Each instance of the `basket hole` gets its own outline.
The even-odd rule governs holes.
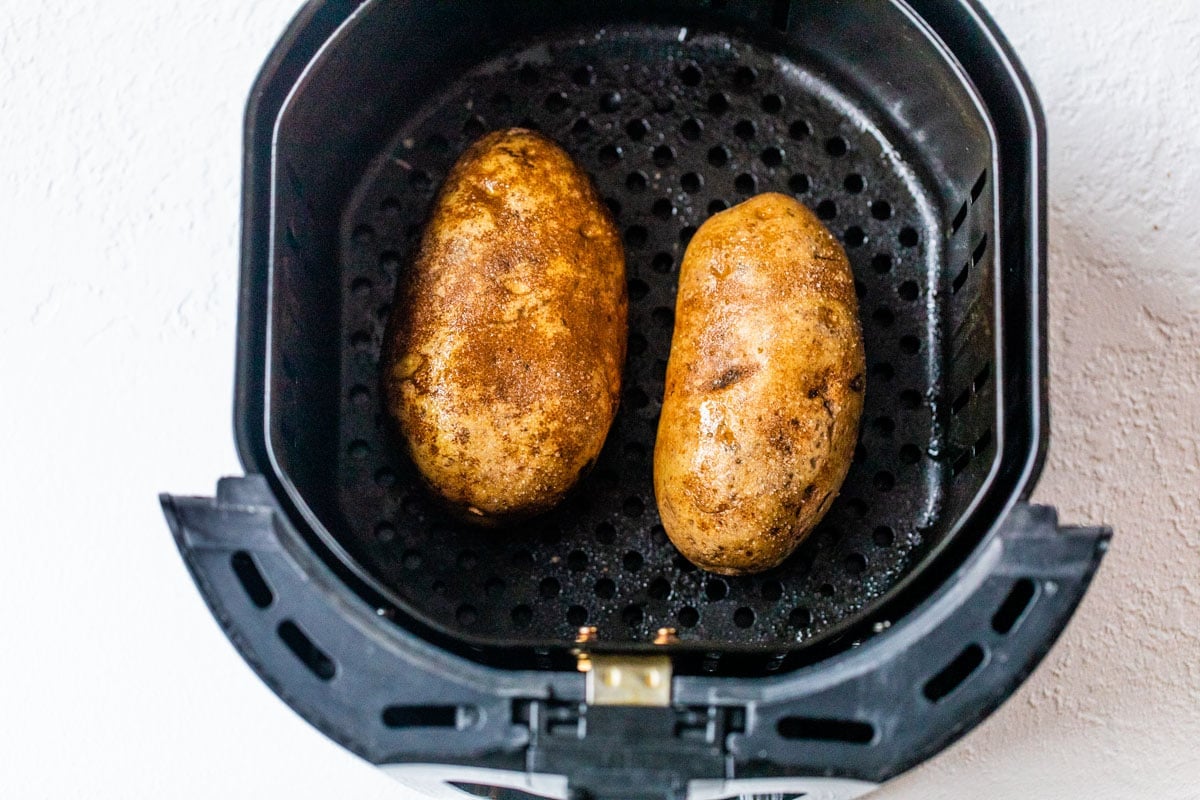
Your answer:
[[[952,282],[952,294],[957,294],[965,284],[969,274],[971,263],[967,262],[961,269]]]
[[[625,232],[625,240],[628,245],[633,248],[640,248],[644,246],[648,239],[648,230],[643,226],[635,225],[627,228]]]
[[[895,535],[893,530],[890,526],[884,525],[880,525],[875,528],[872,534],[872,539],[876,546],[881,547],[889,547],[895,542]]]
[[[895,426],[895,422],[891,417],[885,416],[881,416],[874,419],[872,424],[876,433],[881,436],[889,437],[894,434]]]
[[[598,157],[601,164],[606,167],[611,167],[617,164],[621,160],[623,153],[622,149],[618,145],[610,144],[603,147],[599,150]]]
[[[556,578],[550,577],[545,577],[539,584],[539,593],[542,598],[547,599],[552,599],[558,596],[561,591],[561,584]]]
[[[880,492],[887,492],[892,490],[895,485],[895,479],[891,472],[884,470],[876,473],[873,478],[873,485],[876,490]]]
[[[796,607],[789,612],[788,619],[788,623],[791,627],[798,628],[804,628],[812,625],[812,615],[810,610],[805,607]]]
[[[867,287],[861,280],[855,279],[854,283],[855,291],[857,298],[861,301],[867,294]]]
[[[632,572],[640,571],[644,563],[644,559],[641,553],[637,551],[627,551],[622,558],[622,563],[625,569]]]
[[[592,122],[586,116],[580,116],[575,122],[572,127],[572,131],[574,134],[582,136],[591,133],[594,129]]]
[[[835,587],[830,583],[827,582],[820,585],[817,590],[818,594],[826,598],[834,597],[835,591]]]
[[[669,581],[662,577],[656,577],[649,585],[647,589],[648,596],[657,600],[663,600],[668,599],[671,593],[671,585]]]
[[[975,392],[980,392],[986,385],[990,377],[991,369],[990,363],[984,366],[976,375],[973,381],[973,387]]]
[[[951,477],[955,478],[966,468],[970,461],[971,457],[971,450],[967,449],[961,453],[951,465]]]
[[[974,202],[980,197],[986,185],[987,173],[986,168],[979,176],[976,181],[971,190],[971,201]]]
[[[776,729],[781,738],[792,740],[826,741],[860,745],[868,744],[875,739],[875,730],[869,723],[853,720],[790,716],[781,718],[777,723]]]
[[[560,113],[568,108],[568,99],[566,94],[562,92],[552,92],[544,99],[544,106],[546,110],[552,113]]]
[[[526,605],[519,605],[512,609],[510,616],[513,626],[519,628],[524,628],[531,624],[533,616],[532,609]]]
[[[717,167],[722,167],[728,162],[730,155],[729,150],[723,145],[717,145],[709,149],[707,155],[707,159],[710,164]]]
[[[635,627],[641,624],[644,618],[644,612],[640,605],[632,604],[622,608],[621,617],[624,623],[630,627]]]
[[[985,233],[975,248],[972,254],[972,265],[978,265],[985,253],[987,244],[987,236]]]
[[[588,558],[585,552],[581,550],[573,550],[568,554],[567,561],[568,569],[574,572],[580,572],[586,569],[588,564]]]
[[[811,135],[812,131],[811,126],[804,120],[795,120],[790,125],[788,131],[790,138],[797,140],[804,139]]]
[[[385,197],[381,202],[380,208],[386,215],[395,216],[401,212],[402,208],[399,199],[393,196]]]
[[[848,149],[848,145],[845,139],[839,136],[835,136],[827,139],[825,143],[825,149],[828,155],[835,157],[840,157],[845,155]]]
[[[657,146],[653,151],[652,158],[655,165],[661,168],[665,168],[673,163],[675,159],[675,154],[673,148],[666,144]]]
[[[888,328],[892,326],[895,320],[894,314],[888,307],[879,307],[872,313],[872,320],[878,325],[883,328]]]
[[[899,451],[899,457],[902,463],[911,465],[920,462],[921,452],[919,448],[912,444],[904,444]]]
[[[688,118],[681,124],[680,131],[684,139],[690,141],[695,141],[699,139],[703,130],[703,124],[698,120],[694,118]]]
[[[852,248],[861,246],[868,240],[865,232],[860,226],[852,226],[846,229],[843,237],[846,245]]]
[[[397,532],[394,526],[390,523],[386,521],[381,521],[374,527],[374,535],[377,541],[385,544],[394,540]]]
[[[393,705],[385,708],[380,716],[385,727],[395,729],[427,727],[432,728],[453,728],[458,726],[459,707],[450,705]],[[463,707],[464,715],[477,718],[478,710],[473,707]]]
[[[819,219],[828,221],[834,219],[837,215],[837,208],[836,204],[833,200],[827,199],[822,201],[817,205],[816,212]]]
[[[898,288],[898,294],[902,300],[910,302],[915,301],[919,295],[919,288],[916,282],[910,280],[902,283]]]
[[[627,123],[625,130],[628,136],[635,141],[640,141],[646,135],[649,130],[649,126],[644,119],[634,119]]]
[[[362,245],[367,245],[373,243],[375,236],[375,231],[371,226],[363,224],[357,226],[352,233],[352,240],[355,244]]]
[[[364,459],[370,454],[370,446],[362,439],[352,441],[347,448],[347,452],[351,457],[359,460]]]
[[[500,577],[493,576],[488,578],[484,585],[484,590],[487,595],[493,597],[503,594],[506,587],[505,583]]]
[[[696,608],[689,606],[685,606],[679,610],[676,616],[678,623],[685,628],[691,628],[696,626],[699,621],[699,613]]]
[[[872,269],[878,274],[886,274],[890,272],[892,268],[893,262],[891,254],[881,253],[875,255],[872,259]]]
[[[522,85],[530,86],[534,85],[540,80],[540,74],[536,68],[529,64],[523,64],[518,71],[518,79]]]
[[[891,205],[886,200],[878,200],[873,202],[870,208],[872,217],[878,220],[883,221],[890,219],[893,213]]]
[[[783,98],[777,94],[772,93],[764,96],[761,101],[761,106],[762,110],[770,114],[778,113],[783,109],[784,103]]]
[[[952,221],[951,228],[951,235],[956,234],[965,220],[968,212],[968,203],[964,202],[960,207]]]
[[[382,488],[390,488],[394,486],[396,482],[396,475],[390,468],[384,467],[376,471],[374,478],[376,485]]]
[[[807,175],[800,173],[796,173],[791,176],[788,183],[789,190],[795,194],[803,194],[809,191],[810,185],[810,181]]]
[[[698,192],[703,187],[703,177],[699,174],[692,171],[681,176],[681,186],[685,192],[692,193]]]
[[[336,673],[336,667],[332,659],[312,641],[306,633],[292,620],[284,620],[277,628],[277,635],[294,655],[305,665],[314,676],[323,681],[330,681]]]
[[[784,152],[781,148],[775,147],[768,147],[762,151],[760,155],[761,159],[766,166],[770,168],[776,168],[782,165],[784,158]]]
[[[390,316],[391,308],[391,303],[385,303],[378,306],[375,311],[376,318],[382,323],[386,323],[386,322]]]
[[[628,406],[635,409],[645,408],[649,403],[649,397],[644,390],[635,385],[631,385],[626,392],[626,401]]]
[[[736,610],[733,615],[733,619],[734,623],[737,627],[745,629],[751,627],[755,620],[755,615],[752,609],[745,607],[741,607]]]
[[[956,415],[962,411],[969,401],[971,394],[971,388],[967,387],[952,401],[951,410],[952,414]]]
[[[401,557],[401,563],[404,568],[411,570],[417,570],[422,567],[423,561],[421,553],[417,550],[413,549],[409,549],[404,552]]]
[[[630,496],[623,502],[622,507],[624,514],[629,517],[634,518],[640,517],[643,513],[645,509],[644,501],[638,496]]]
[[[992,619],[992,627],[997,633],[1006,634],[1013,629],[1024,614],[1033,599],[1035,592],[1035,585],[1028,577],[1017,580],[1001,605],[995,613]]]
[[[844,180],[843,185],[847,192],[854,194],[860,194],[865,188],[865,181],[862,175],[853,173],[846,176]]]
[[[919,241],[919,237],[917,231],[911,227],[905,227],[901,229],[898,237],[899,243],[904,247],[915,247]]]
[[[751,67],[743,65],[738,67],[735,71],[733,77],[733,85],[740,90],[745,90],[751,87],[757,81],[757,72]]]
[[[783,591],[783,587],[781,582],[777,580],[772,579],[764,582],[761,587],[761,594],[764,600],[771,602],[775,601],[781,598]]]
[[[962,650],[948,665],[926,682],[923,688],[923,693],[928,700],[935,703],[949,695],[965,681],[983,664],[985,653],[979,645],[972,643]]]
[[[743,119],[737,122],[734,127],[734,132],[737,137],[743,140],[749,140],[753,139],[756,133],[756,126],[751,120]]]
[[[249,553],[245,551],[238,551],[231,555],[231,566],[240,584],[253,604],[260,609],[264,609],[271,605],[274,599],[272,591]]]
[[[710,95],[707,102],[707,107],[709,111],[715,114],[721,114],[728,110],[729,106],[729,101],[727,96],[723,93],[718,92]]]
[[[972,448],[972,452],[975,457],[977,457],[984,453],[991,443],[991,433],[990,429],[986,429],[976,441]]]
[[[711,216],[725,210],[729,207],[728,203],[722,199],[718,198],[711,200],[706,209]]]
[[[622,206],[619,200],[608,196],[604,201],[614,218],[620,216],[622,210]]]
[[[635,171],[628,175],[625,183],[628,190],[632,193],[640,193],[646,190],[648,182],[648,177],[643,171]]]
[[[649,285],[644,281],[635,278],[630,280],[628,284],[628,293],[630,300],[637,301],[642,299],[649,293]]]
[[[616,531],[614,526],[608,522],[600,522],[595,529],[595,535],[598,541],[602,544],[608,545],[614,543],[616,536]]]
[[[655,254],[651,261],[651,267],[653,271],[662,274],[670,273],[674,263],[673,257],[668,253],[664,252],[660,252]],[[642,352],[646,349],[643,343]]]
[[[487,126],[484,120],[477,115],[473,115],[465,121],[462,129],[465,136],[469,139],[474,139],[482,135],[487,130]]]
[[[588,618],[588,612],[586,608],[580,605],[573,605],[568,608],[566,616],[569,625],[573,627],[579,627],[585,624]]]
[[[922,395],[918,391],[911,389],[906,389],[900,393],[899,398],[903,406],[909,409],[914,410],[922,406]]]
[[[509,111],[513,106],[513,99],[507,92],[499,91],[492,95],[490,99],[491,104],[500,110]]]
[[[901,352],[908,355],[913,355],[918,353],[921,348],[921,342],[916,336],[910,335],[905,335],[900,338],[899,345]]]
[[[693,87],[697,86],[701,83],[703,76],[699,67],[694,64],[689,64],[682,69],[680,73],[680,80],[686,86]]]
[[[619,111],[622,105],[622,97],[620,93],[614,91],[603,94],[600,99],[599,106],[601,110],[606,113],[613,113]]]
[[[844,569],[852,575],[860,575],[865,572],[868,564],[867,559],[862,553],[852,553],[847,555],[843,562]]]
[[[726,582],[719,578],[709,578],[705,584],[705,594],[708,600],[713,601],[719,601],[725,598],[728,593],[728,586]]]
[[[578,86],[589,86],[593,84],[595,79],[595,71],[590,65],[584,65],[576,68],[572,71],[571,78],[573,83]]]
[[[742,173],[736,177],[734,185],[736,190],[743,195],[749,196],[755,193],[757,186],[757,182],[753,175],[746,173]]]
[[[674,311],[666,306],[661,306],[654,309],[652,313],[652,318],[656,325],[665,329],[673,329],[674,323]]]
[[[608,578],[600,578],[594,585],[593,589],[596,596],[601,599],[612,599],[615,595],[616,589],[616,585],[614,581]]]

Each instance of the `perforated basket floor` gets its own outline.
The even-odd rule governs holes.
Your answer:
[[[648,640],[659,626],[676,627],[685,641],[787,647],[831,630],[894,585],[930,534],[948,526],[937,517],[948,466],[937,459],[941,437],[934,412],[943,357],[935,310],[938,272],[926,249],[938,226],[918,178],[863,110],[803,68],[720,34],[679,42],[679,28],[637,27],[584,40],[566,35],[479,66],[422,107],[397,134],[389,151],[362,180],[342,223],[342,391],[338,501],[345,526],[335,534],[359,561],[407,604],[441,628],[478,638],[561,641],[583,624],[596,625],[603,640]],[[630,339],[622,405],[597,466],[570,500],[548,516],[513,531],[479,531],[452,520],[429,501],[389,435],[378,391],[379,347],[398,273],[406,268],[439,183],[467,144],[486,131],[511,126],[535,128],[555,138],[589,172],[624,232],[628,260]],[[789,193],[811,206],[844,243],[857,279],[869,369],[859,448],[840,496],[813,536],[783,566],[755,577],[726,578],[699,572],[676,553],[659,523],[651,483],[651,461],[671,335],[677,268],[690,237],[707,216],[764,190]],[[991,456],[985,439],[978,453]]]

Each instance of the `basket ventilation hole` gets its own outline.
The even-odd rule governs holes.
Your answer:
[[[332,659],[313,642],[296,623],[291,620],[285,620],[278,625],[277,634],[283,642],[300,661],[319,679],[323,681],[329,681],[335,676],[336,668]]]
[[[513,788],[463,782],[449,781],[448,785],[474,796],[485,798],[502,798],[502,800],[544,800],[544,796]]]
[[[983,664],[985,653],[979,645],[972,643],[966,647],[944,668],[925,683],[923,693],[928,700],[935,703],[949,695],[964,682]]]
[[[982,260],[986,250],[987,242],[987,237],[985,233],[977,245],[972,254],[971,265],[977,265]]]
[[[978,200],[986,185],[987,173],[986,168],[980,175],[971,190],[971,199],[972,203]]]
[[[254,605],[261,609],[267,608],[274,600],[273,593],[251,556],[245,551],[237,551],[231,557],[231,566],[242,587]]]
[[[1022,578],[1015,582],[1012,588],[992,619],[992,627],[997,633],[1006,634],[1011,631],[1029,606],[1034,596],[1035,590],[1033,582],[1027,578]]]
[[[381,715],[382,721],[385,726],[393,729],[423,727],[454,728],[458,726],[460,707],[451,705],[421,706],[411,705],[393,705],[385,708]],[[463,707],[461,711],[474,713],[462,713],[463,717],[478,716],[478,709]]]
[[[693,607],[689,606],[685,606],[677,613],[677,619],[680,625],[686,628],[691,628],[696,626],[699,621],[699,612]]]
[[[965,284],[968,277],[971,264],[968,261],[961,269],[952,282],[952,294],[957,294]]]
[[[875,729],[871,724],[855,720],[851,720],[789,716],[780,719],[775,727],[782,738],[790,740],[804,740],[829,741],[863,745],[868,744],[875,739]]]
[[[968,212],[968,203],[964,202],[961,206],[953,219],[951,227],[951,235],[956,234],[965,220]]]

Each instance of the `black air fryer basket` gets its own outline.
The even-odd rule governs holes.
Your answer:
[[[236,406],[237,445],[248,476],[220,481],[216,499],[164,497],[163,504],[184,557],[213,613],[247,661],[289,705],[337,742],[436,795],[712,798],[781,792],[850,798],[938,752],[998,706],[1043,657],[1079,601],[1107,545],[1107,530],[1059,527],[1054,510],[1026,504],[1046,447],[1043,122],[1031,86],[991,21],[969,0],[664,0],[632,2],[313,0],[284,35],[255,86],[248,109]],[[406,268],[438,185],[464,148],[485,131],[518,125],[546,132],[588,170],[624,233],[629,273],[630,339],[622,405],[596,468],[560,509],[504,534],[465,527],[431,504],[389,433],[378,381],[380,340],[398,275]],[[846,245],[859,293],[868,364],[865,413],[852,469],[829,515],[790,560],[763,575],[729,578],[699,572],[674,551],[658,522],[650,466],[673,320],[676,271],[690,236],[709,215],[762,191],[788,192],[813,208]],[[615,672],[666,680],[645,706],[600,683]]]

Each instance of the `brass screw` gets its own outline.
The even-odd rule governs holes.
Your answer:
[[[675,628],[666,627],[658,629],[653,643],[656,645],[664,645],[673,644],[678,642],[677,632]]]

